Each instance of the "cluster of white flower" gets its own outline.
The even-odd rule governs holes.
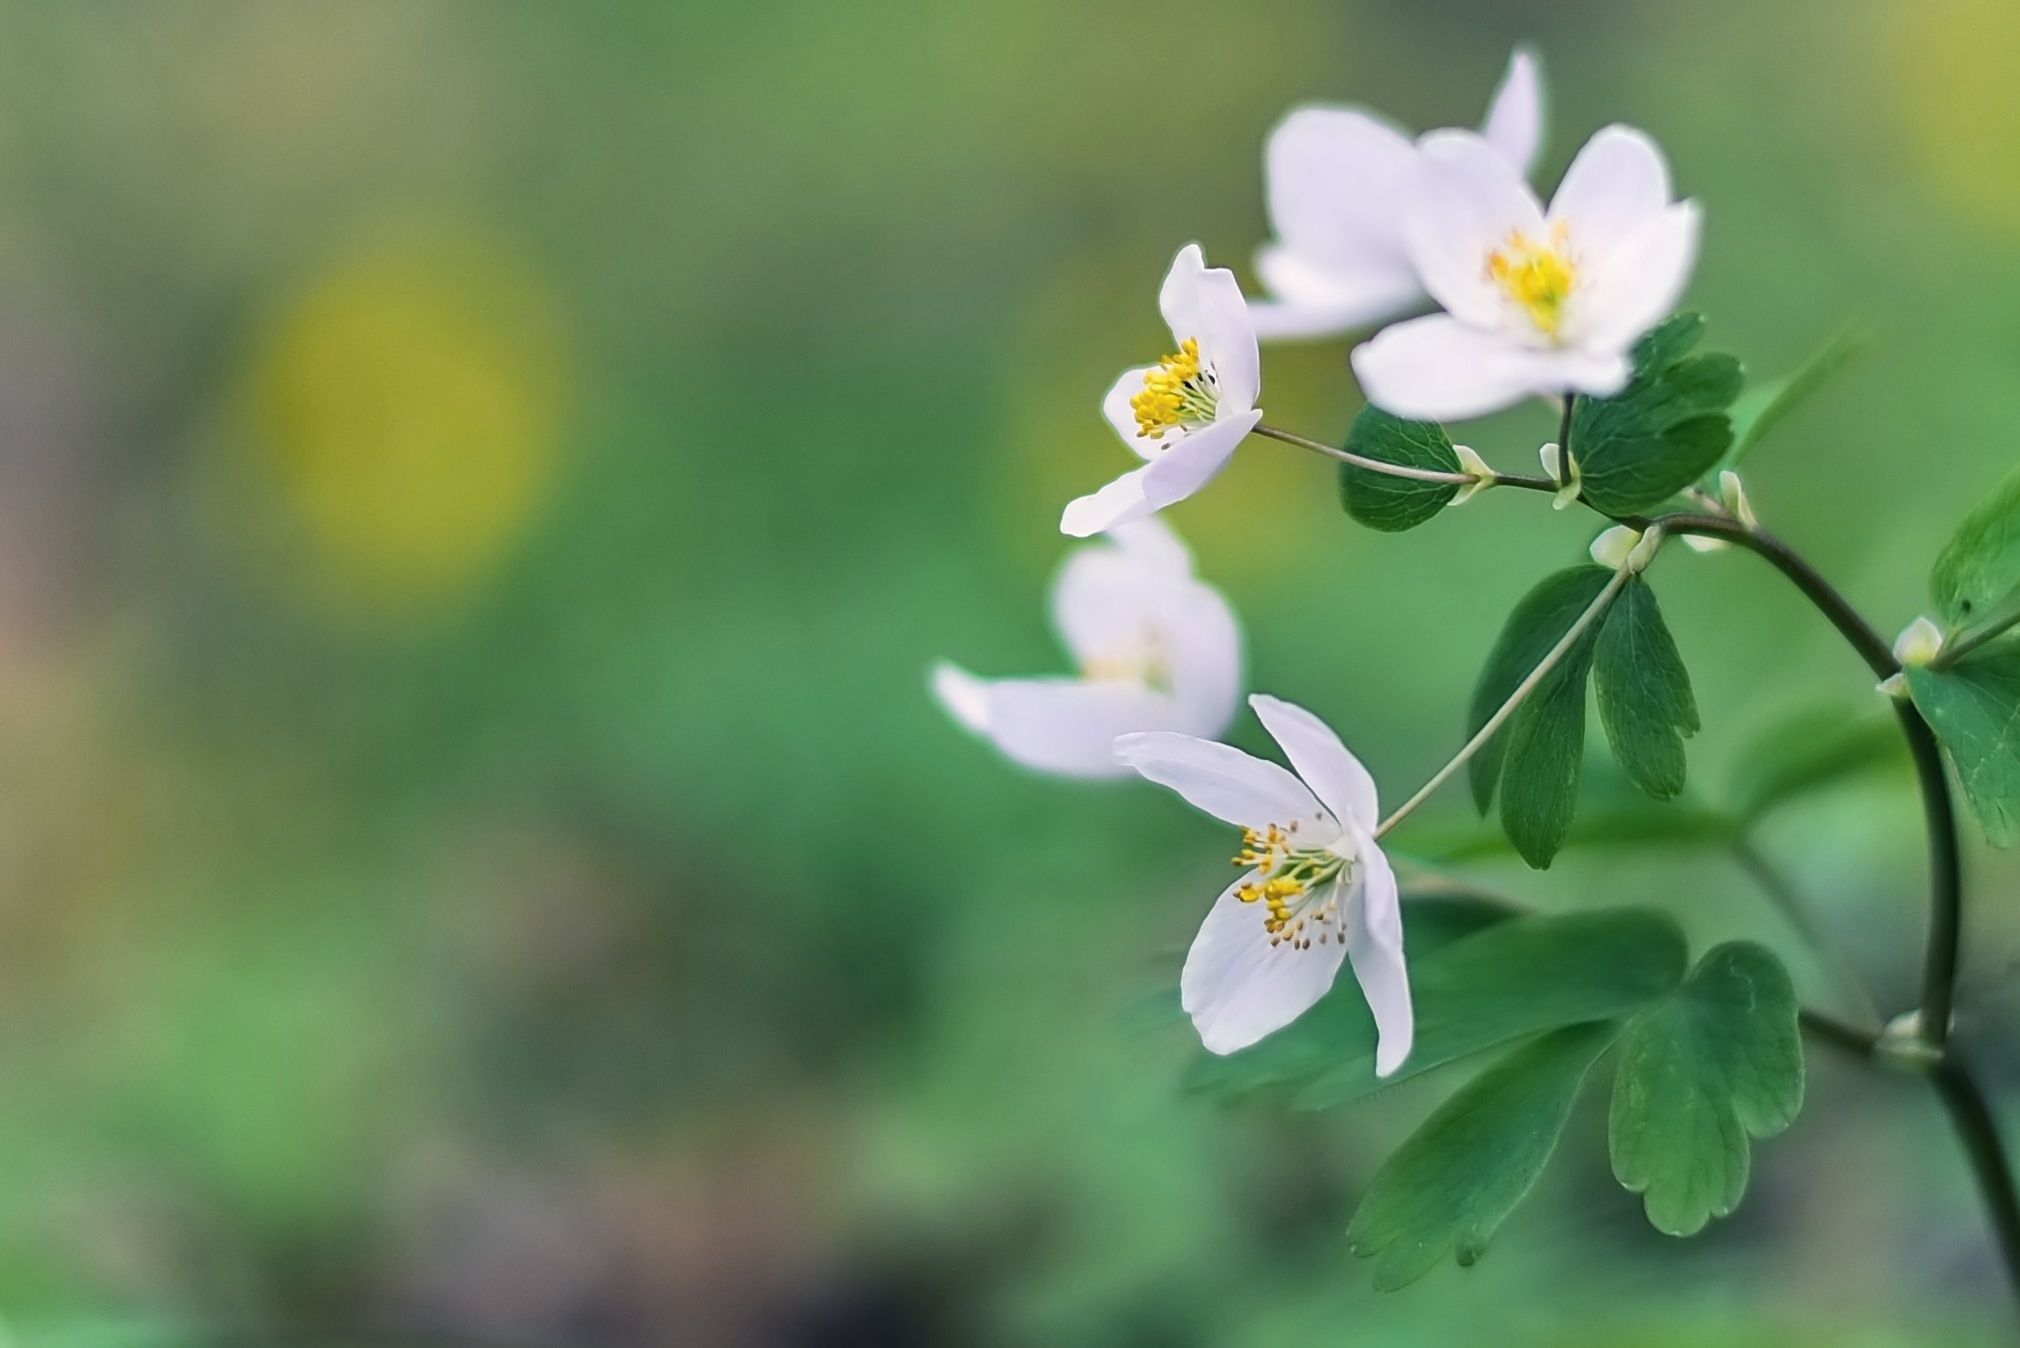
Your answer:
[[[1632,345],[1675,306],[1695,259],[1701,214],[1693,201],[1674,202],[1665,159],[1647,135],[1618,125],[1597,132],[1577,155],[1546,209],[1526,181],[1541,142],[1543,101],[1535,59],[1517,50],[1480,133],[1446,128],[1413,139],[1377,115],[1351,107],[1304,107],[1291,112],[1270,136],[1264,160],[1273,240],[1258,251],[1254,269],[1275,298],[1248,302],[1230,270],[1208,267],[1197,244],[1179,250],[1158,297],[1176,349],[1155,364],[1126,370],[1103,399],[1103,416],[1144,463],[1064,508],[1062,532],[1111,538],[1071,557],[1054,588],[1054,618],[1082,673],[1077,679],[983,681],[949,664],[934,670],[934,689],[952,715],[1017,761],[1042,770],[1094,777],[1133,770],[1244,832],[1239,877],[1214,903],[1189,952],[1181,979],[1182,1001],[1208,1051],[1231,1053],[1290,1023],[1328,991],[1344,961],[1351,964],[1380,1030],[1377,1072],[1387,1076],[1409,1056],[1414,1028],[1395,877],[1377,840],[1383,831],[1373,779],[1324,722],[1302,708],[1259,693],[1248,701],[1296,772],[1211,740],[1231,721],[1242,686],[1239,627],[1221,595],[1192,576],[1190,554],[1154,514],[1204,488],[1262,421],[1259,340],[1327,338],[1395,318],[1431,300],[1442,310],[1394,323],[1353,350],[1352,367],[1369,402],[1401,418],[1444,421],[1487,415],[1533,396],[1614,395],[1630,380]]]

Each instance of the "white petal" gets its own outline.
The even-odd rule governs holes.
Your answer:
[[[1198,809],[1242,828],[1264,829],[1273,824],[1287,828],[1296,824],[1298,846],[1323,847],[1339,837],[1339,825],[1324,812],[1308,788],[1286,769],[1223,744],[1183,734],[1153,732],[1121,735],[1112,746],[1116,760],[1152,781],[1172,789]]]
[[[1306,948],[1270,944],[1261,903],[1244,903],[1235,895],[1240,886],[1255,879],[1253,872],[1234,883],[1215,901],[1188,953],[1181,976],[1181,1004],[1193,1022],[1208,1052],[1230,1054],[1291,1023],[1330,990],[1347,950],[1336,932],[1327,942]]]
[[[1053,618],[1064,643],[1082,669],[1098,664],[1136,665],[1158,672],[1177,706],[1173,719],[1159,727],[1204,736],[1220,734],[1233,718],[1241,691],[1242,644],[1238,623],[1224,596],[1192,575],[1190,554],[1170,528],[1155,516],[1120,526],[1108,536],[1107,544],[1077,549],[1061,569],[1052,593]]]
[[[986,697],[985,723],[979,729],[1007,757],[1023,766],[1060,775],[1100,778],[1125,776],[1127,771],[1114,759],[1113,744],[1118,736],[1173,726],[1184,716],[1175,698],[1133,685],[1061,679],[1008,679],[979,682]]]
[[[1632,128],[1616,125],[1601,129],[1585,144],[1566,173],[1551,203],[1550,220],[1569,224],[1573,246],[1588,250],[1605,250],[1641,228],[1671,203],[1669,172],[1661,152],[1647,135]]]
[[[1406,198],[1405,236],[1408,252],[1428,293],[1450,312],[1484,327],[1499,320],[1505,301],[1487,273],[1487,258],[1517,232],[1540,239],[1544,225],[1540,206],[1513,164],[1477,135],[1462,131],[1439,131],[1421,139],[1420,169]]]
[[[1144,378],[1155,366],[1142,366],[1129,369],[1119,376],[1103,399],[1102,409],[1104,417],[1132,452],[1146,460],[1153,458],[1161,447],[1161,442],[1139,434],[1139,425],[1130,401],[1144,389]]]
[[[1241,442],[1262,418],[1261,410],[1251,409],[1193,429],[1145,467],[1145,495],[1157,510],[1186,499],[1210,482],[1226,465]]]
[[[988,728],[988,696],[986,683],[966,670],[947,661],[940,661],[931,670],[931,688],[936,698],[955,720],[972,733],[985,734]]]
[[[1527,47],[1518,47],[1513,52],[1504,77],[1492,100],[1482,131],[1483,138],[1499,152],[1526,178],[1533,170],[1541,145],[1544,113],[1542,88],[1537,58]]]
[[[1467,325],[1448,315],[1432,315],[1391,326],[1354,351],[1351,363],[1369,401],[1400,417],[1428,420],[1463,420],[1501,410],[1530,396],[1574,390],[1608,396],[1624,386],[1631,369],[1624,354],[1601,354],[1572,349],[1536,349],[1499,334]]]
[[[1589,290],[1567,319],[1566,338],[1591,351],[1624,350],[1672,311],[1686,288],[1696,258],[1701,227],[1701,211],[1693,200],[1666,207],[1608,253]]]
[[[1378,821],[1379,807],[1376,786],[1370,774],[1339,738],[1319,717],[1302,707],[1265,694],[1251,695],[1249,704],[1289,760],[1292,767],[1328,810],[1343,822],[1353,822],[1371,831]]]
[[[1398,889],[1394,873],[1381,849],[1370,840],[1362,844],[1355,881],[1345,907],[1348,950],[1356,976],[1379,1030],[1375,1072],[1380,1077],[1390,1076],[1405,1062],[1414,1044],[1414,1015],[1404,954]]]
[[[1260,247],[1255,258],[1256,273],[1279,300],[1250,300],[1250,319],[1261,340],[1292,340],[1330,337],[1387,319],[1411,307],[1424,295],[1413,266],[1399,253],[1393,260],[1384,258],[1350,269],[1336,269],[1281,244]]]
[[[1158,508],[1148,502],[1145,491],[1145,479],[1151,466],[1146,464],[1110,482],[1095,492],[1070,501],[1062,513],[1060,528],[1062,533],[1074,537],[1088,537],[1148,516]]]
[[[1176,342],[1197,338],[1203,363],[1211,364],[1217,382],[1223,415],[1243,413],[1254,407],[1259,391],[1259,349],[1247,306],[1231,270],[1206,267],[1198,244],[1191,244],[1179,251],[1160,291],[1160,308]]]

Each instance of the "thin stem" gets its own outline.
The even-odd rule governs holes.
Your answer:
[[[1931,1072],[1931,1080],[1950,1117],[1969,1159],[1974,1178],[1993,1227],[2005,1272],[2016,1293],[2020,1295],[2020,1201],[2016,1201],[2014,1172],[1984,1092],[1966,1061],[1951,1047]]]
[[[1252,433],[1274,439],[1334,460],[1380,474],[1414,480],[1456,485],[1471,485],[1477,480],[1469,474],[1430,469],[1422,469],[1373,459],[1265,424],[1257,424]],[[1496,472],[1491,479],[1492,486],[1509,486],[1534,490],[1556,491],[1556,484],[1544,477]]]
[[[1455,756],[1412,796],[1379,824],[1374,836],[1378,839],[1384,836],[1440,788],[1491,739],[1527,698],[1574,647],[1617,595],[1633,571],[1623,567],[1617,571],[1588,607]]]
[[[1827,1014],[1805,1007],[1798,1012],[1801,1027],[1832,1046],[1870,1063],[1878,1046],[1878,1036]]]
[[[1728,850],[1735,863],[1749,876],[1796,934],[1810,946],[1848,1001],[1852,1002],[1870,1024],[1880,1025],[1884,1019],[1844,951],[1817,922],[1785,876],[1758,847],[1750,836],[1739,834],[1728,843]]]
[[[1573,470],[1572,447],[1572,434],[1577,395],[1567,392],[1563,399],[1562,412],[1557,443],[1559,447],[1556,488],[1560,489],[1568,484]]]
[[[1440,470],[1422,469],[1382,461],[1363,456],[1263,424],[1258,424],[1252,433],[1272,438],[1335,460],[1381,474],[1421,481],[1460,485],[1471,484],[1475,479],[1467,474]]]
[[[1917,774],[1929,840],[1931,904],[1923,983],[1923,1035],[1938,1051],[1948,1043],[1961,945],[1961,862],[1957,823],[1940,747],[1929,725],[1910,700],[1893,699]],[[1719,516],[1679,514],[1663,516],[1658,521],[1667,530],[1726,539],[1759,555],[1781,570],[1835,626],[1879,678],[1885,679],[1901,671],[1889,645],[1825,579],[1787,545],[1762,529]]]

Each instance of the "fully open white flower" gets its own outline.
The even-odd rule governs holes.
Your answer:
[[[1149,779],[1171,788],[1200,810],[1244,829],[1244,847],[1234,860],[1246,872],[1216,900],[1189,951],[1181,978],[1181,1000],[1209,1052],[1234,1053],[1290,1023],[1328,992],[1344,959],[1350,962],[1378,1026],[1377,1074],[1390,1075],[1410,1052],[1414,1028],[1395,875],[1374,837],[1378,816],[1377,790],[1368,772],[1319,718],[1294,704],[1257,694],[1249,702],[1297,773],[1225,745],[1176,733],[1131,734],[1116,740],[1115,756]]]
[[[1206,267],[1198,244],[1180,249],[1163,283],[1159,306],[1179,349],[1155,365],[1126,370],[1104,398],[1103,413],[1118,434],[1147,463],[1066,507],[1061,520],[1061,532],[1083,538],[1150,515],[1191,495],[1216,476],[1263,414],[1255,408],[1260,382],[1258,342],[1238,285],[1228,269]]]
[[[932,689],[945,708],[966,728],[989,739],[1010,759],[1033,769],[1072,776],[1105,777],[1127,775],[1111,748],[1117,736],[1132,731],[1163,730],[1210,736],[1222,732],[1234,716],[1242,685],[1241,635],[1236,618],[1221,593],[1195,578],[1188,549],[1160,520],[1148,519],[1121,527],[1102,543],[1076,549],[1058,573],[1052,592],[1052,616],[1062,641],[1082,671],[1078,677],[984,680],[946,661],[932,670]]]
[[[1254,270],[1276,299],[1250,302],[1256,331],[1262,339],[1328,337],[1395,316],[1420,302],[1425,292],[1406,248],[1402,222],[1405,195],[1417,165],[1418,149],[1403,131],[1379,115],[1354,107],[1315,105],[1293,109],[1271,133],[1265,152],[1266,202],[1274,240],[1258,249]],[[1481,136],[1525,178],[1542,141],[1542,90],[1534,55],[1518,48],[1491,103]]]
[[[1547,212],[1500,152],[1472,133],[1449,131],[1426,136],[1405,219],[1406,245],[1426,288],[1447,312],[1393,325],[1353,352],[1353,365],[1371,402],[1400,417],[1439,420],[1482,416],[1533,395],[1580,392],[1606,397],[1621,390],[1631,374],[1629,350],[1641,335],[1670,312],[1685,287],[1697,250],[1701,212],[1694,201],[1672,202],[1668,167],[1657,146],[1642,132],[1616,125],[1599,131],[1576,156]]]

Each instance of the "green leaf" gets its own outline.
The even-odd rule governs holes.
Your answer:
[[[1355,1255],[1373,1260],[1373,1282],[1379,1290],[1393,1290],[1417,1280],[1452,1250],[1461,1266],[1473,1264],[1504,1219],[1531,1189],[1557,1145],[1572,1106],[1592,1065],[1616,1038],[1617,1026],[1601,1024],[1566,1028],[1523,1047],[1479,1075],[1430,1116],[1377,1173],[1349,1225],[1349,1243]]]
[[[1904,766],[1899,727],[1893,715],[1875,715],[1861,708],[1810,708],[1775,724],[1745,747],[1732,768],[1730,794],[1735,819],[1749,825],[1801,795],[1880,768]]]
[[[1635,350],[1635,375],[1627,387],[1611,398],[1581,398],[1572,419],[1572,451],[1581,473],[1583,498],[1596,509],[1615,516],[1656,507],[1693,483],[1721,460],[1732,441],[1731,423],[1725,412],[1740,392],[1744,375],[1737,359],[1720,353],[1687,354],[1700,334],[1703,320],[1689,314],[1671,320],[1644,337]]]
[[[1939,614],[1951,628],[1977,619],[2020,585],[2020,470],[2007,477],[1990,496],[1969,513],[1936,560],[1931,577],[1931,588]]]
[[[1630,1191],[1642,1192],[1648,1221],[1668,1235],[1688,1236],[1737,1207],[1749,1179],[1751,1138],[1767,1138],[1785,1129],[1799,1112],[1804,1092],[1804,1069],[1794,988],[1781,962],[1763,946],[1742,942],[1719,945],[1707,954],[1675,997],[1635,1018],[1623,1036],[1609,1118],[1609,1144],[1615,1178]]]
[[[1752,448],[1822,386],[1866,344],[1865,334],[1857,324],[1848,322],[1840,326],[1792,374],[1748,388],[1732,406],[1733,443],[1721,467],[1735,468]]]
[[[1948,668],[1912,667],[1905,671],[1913,700],[1949,752],[1965,792],[1990,842],[2003,847],[2013,839],[2020,812],[2020,640],[2009,638],[1988,644]]]
[[[1555,916],[1527,915],[1497,921],[1442,944],[1430,945],[1417,909],[1445,907],[1439,900],[1404,904],[1416,1029],[1413,1051],[1398,1072],[1385,1080],[1374,1075],[1375,1029],[1358,986],[1344,973],[1330,994],[1297,1022],[1251,1048],[1222,1058],[1202,1053],[1185,1079],[1189,1088],[1232,1098],[1267,1088],[1290,1088],[1297,1108],[1332,1108],[1451,1062],[1540,1032],[1595,1020],[1625,1018],[1672,993],[1684,977],[1687,947],[1672,918],[1651,908],[1603,910]]]
[[[1547,576],[1517,604],[1492,647],[1475,688],[1467,725],[1468,738],[1484,725],[1594,601],[1613,576],[1605,567],[1581,565]],[[1483,815],[1490,808],[1506,757],[1510,733],[1505,725],[1468,763],[1469,782],[1476,805]]]
[[[1589,629],[1513,714],[1507,725],[1506,761],[1502,772],[1500,818],[1504,830],[1520,856],[1533,868],[1546,870],[1568,836],[1575,813],[1584,757],[1587,685],[1597,633]]]
[[[1439,513],[1459,491],[1459,484],[1423,481],[1386,474],[1342,463],[1338,474],[1342,501],[1347,513],[1357,521],[1379,531],[1400,532],[1416,527]],[[1421,469],[1458,473],[1463,468],[1444,429],[1436,423],[1402,420],[1369,404],[1361,410],[1350,429],[1346,449],[1365,458]]]
[[[1600,719],[1619,763],[1634,783],[1656,799],[1670,800],[1684,788],[1686,764],[1683,740],[1699,730],[1699,719],[1687,671],[1663,619],[1653,590],[1638,576],[1624,587],[1605,617],[1595,648],[1594,675]]]

